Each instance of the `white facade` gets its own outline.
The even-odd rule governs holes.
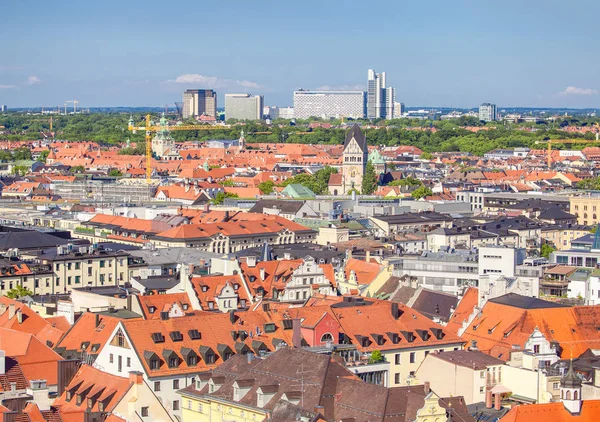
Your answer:
[[[180,417],[181,413],[181,396],[176,393],[179,389],[185,388],[194,382],[194,375],[173,375],[158,377],[149,377],[128,336],[121,323],[119,323],[113,332],[108,341],[98,356],[93,366],[105,372],[121,377],[128,378],[131,371],[138,371],[142,373],[144,377],[144,381],[148,384],[163,405],[169,413]],[[122,334],[125,340],[122,346],[118,346],[115,337],[117,333]]]
[[[324,275],[324,271],[316,262],[313,257],[309,256],[304,258],[304,263],[297,268],[293,273],[290,281],[286,284],[284,294],[279,300],[283,302],[302,302],[311,297],[313,291],[316,290],[321,294],[328,295],[335,295],[334,290],[332,287],[332,280],[328,280]]]
[[[516,266],[523,262],[525,256],[525,252],[523,249],[519,249],[504,247],[479,247],[479,275],[494,274],[503,275],[507,277],[514,277],[515,275]]]
[[[498,117],[497,114],[497,109],[496,104],[484,103],[479,106],[479,120],[481,120],[487,122],[492,121],[496,121]]]
[[[250,120],[260,120],[263,116],[263,96],[250,96],[250,94],[225,94],[225,119]]]
[[[294,117],[298,119],[306,119],[310,117],[317,117],[326,119],[333,118],[347,117],[354,118],[363,118],[365,114],[365,93],[362,91],[307,91],[309,90],[294,91]]]

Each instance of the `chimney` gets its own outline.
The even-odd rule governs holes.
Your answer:
[[[391,311],[392,315],[395,320],[398,320],[401,315],[401,311],[399,310],[399,306],[397,302],[392,302],[391,305]]]
[[[425,395],[427,395],[429,394],[431,390],[430,386],[430,382],[429,381],[425,381],[424,384],[424,389]]]
[[[233,324],[236,322],[236,315],[234,310],[230,310],[229,315],[230,323]]]
[[[130,372],[129,373],[129,378],[130,382],[134,384],[139,385],[143,383],[143,373],[136,371],[132,371]]]
[[[365,260],[366,262],[370,262],[370,251],[368,250],[366,251]]]
[[[0,350],[0,375],[4,375],[6,372],[6,359],[5,352],[4,350]]]
[[[8,319],[12,319],[15,314],[15,305],[14,303],[10,303],[8,308],[9,312],[9,314]]]
[[[292,335],[292,343],[293,347],[298,348],[300,348],[302,343],[301,324],[301,323],[300,319],[296,318],[295,317],[292,321],[293,334]]]
[[[501,395],[502,394],[498,393],[494,395],[494,408],[496,411],[500,411],[502,406],[501,405]]]
[[[252,353],[247,353],[247,362],[248,364],[252,363],[252,362],[254,359],[254,354]]]
[[[95,315],[95,327],[97,328],[100,324],[100,316],[97,312]]]
[[[210,203],[207,202],[204,207],[204,212],[208,212],[206,213],[210,212]]]
[[[126,298],[126,309],[129,311],[133,310],[132,309],[132,295],[128,295]]]
[[[22,309],[20,308],[16,310],[16,312],[17,320],[19,324],[22,324],[23,320],[23,318]]]
[[[491,390],[487,390],[486,393],[485,404],[487,409],[491,409],[493,407],[492,403],[493,403]]]
[[[253,256],[249,256],[246,258],[246,262],[249,268],[254,268],[256,265],[257,261],[257,257]]]
[[[33,400],[32,400],[38,407],[41,412],[50,410],[51,400],[49,397],[49,390],[46,380],[31,380],[29,386],[26,391],[28,395],[32,396]]]
[[[471,340],[471,346],[467,349],[470,351],[478,351],[477,342],[476,340]]]
[[[229,211],[225,211],[224,219],[223,222],[228,222],[230,219],[230,215]]]
[[[264,281],[265,279],[265,270],[264,268],[260,268],[260,275],[261,281]]]

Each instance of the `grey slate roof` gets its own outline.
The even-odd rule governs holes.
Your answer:
[[[279,209],[282,213],[289,214],[296,214],[301,208],[304,205],[305,201],[295,201],[281,200],[261,199],[247,212],[256,213],[263,213],[264,208],[270,209],[275,208]]]
[[[569,307],[566,305],[547,301],[543,300],[533,297],[529,297],[520,295],[513,293],[508,293],[508,294],[495,298],[489,300],[489,302],[497,303],[522,309],[539,309],[550,308]]]
[[[354,124],[350,130],[346,134],[344,145],[344,150],[353,138],[354,138],[364,153],[368,150],[366,139],[366,137],[358,125]]]

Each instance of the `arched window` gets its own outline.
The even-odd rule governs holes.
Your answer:
[[[333,342],[333,338],[332,334],[328,333],[324,333],[326,334],[323,334],[320,341],[322,342],[320,343]]]
[[[566,392],[566,395],[565,399],[567,400],[571,400],[571,393],[568,389]]]
[[[578,400],[578,391],[574,391],[574,392],[573,396],[574,400]]]

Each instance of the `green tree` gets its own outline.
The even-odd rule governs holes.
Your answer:
[[[9,290],[6,294],[6,296],[12,299],[18,299],[25,296],[29,296],[33,295],[33,292],[24,287],[20,285],[18,285],[14,288]]]
[[[371,161],[368,161],[366,167],[365,173],[363,177],[362,183],[361,190],[364,195],[370,195],[374,193],[377,188],[377,177],[375,173],[374,167]]]
[[[378,363],[383,361],[383,357],[381,351],[377,350],[373,350],[369,359],[369,363]]]
[[[221,185],[225,187],[233,187],[234,185],[234,181],[229,179],[228,179],[221,182]]]
[[[236,194],[232,193],[218,192],[212,200],[212,204],[216,205],[220,205],[223,204],[225,199],[228,198],[235,198],[240,197]]]
[[[263,195],[269,195],[273,192],[275,184],[272,180],[268,180],[266,181],[261,183],[257,186]]]
[[[420,186],[411,193],[412,197],[418,200],[425,197],[432,195],[433,193],[431,189],[425,186]]]
[[[15,149],[12,154],[15,161],[24,160],[31,160],[31,157],[32,158],[30,149],[26,147],[22,147]]]
[[[425,160],[429,160],[433,159],[433,155],[431,153],[427,152],[423,152],[420,156],[420,158]]]
[[[37,161],[43,162],[45,163],[50,152],[49,150],[46,150],[42,151],[37,159]]]
[[[120,177],[124,174],[118,169],[111,169],[108,175],[112,177]]]
[[[419,186],[423,184],[420,180],[410,177],[406,177],[408,178],[392,180],[388,185],[389,186]]]
[[[85,171],[85,167],[80,165],[76,166],[72,166],[69,170],[69,172],[73,174],[84,173]]]
[[[550,254],[556,250],[553,246],[547,243],[543,243],[541,246],[541,251],[540,256],[548,259],[550,256]]]
[[[354,193],[357,195],[361,194],[360,193],[357,189],[353,188],[351,188],[347,193],[347,195],[352,195]]]
[[[11,170],[11,174],[13,175],[20,176],[25,176],[30,170],[31,169],[27,166],[17,165],[19,166],[13,166]]]

